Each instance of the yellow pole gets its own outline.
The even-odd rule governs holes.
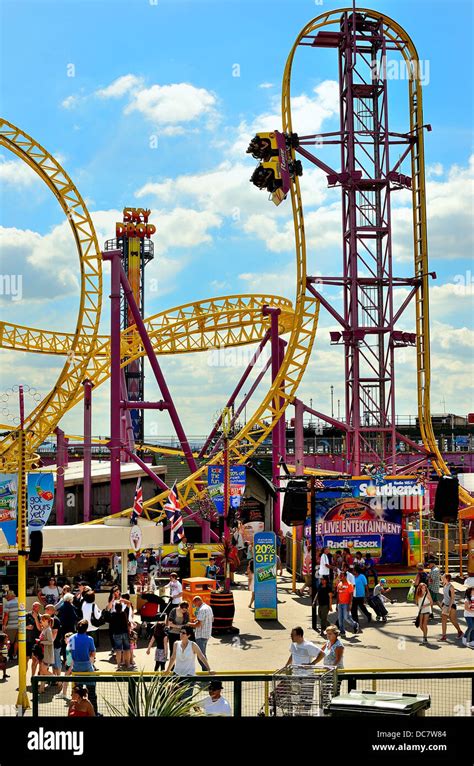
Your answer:
[[[296,526],[293,526],[292,529],[292,592],[296,592],[296,579],[297,557],[297,533]]]
[[[26,689],[27,660],[26,653],[26,590],[27,568],[26,534],[27,522],[27,513],[25,457],[25,433],[22,427],[18,435],[19,442],[18,479],[18,512],[17,516],[18,534],[18,666],[19,680],[17,702],[18,711],[21,716],[24,710],[28,709],[30,705]]]
[[[463,577],[463,522],[460,517],[458,520],[458,532],[459,554],[459,574],[462,579]]]
[[[444,526],[444,532],[445,554],[445,573],[449,573],[449,528],[447,523],[445,523]]]

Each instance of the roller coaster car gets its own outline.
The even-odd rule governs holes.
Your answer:
[[[278,157],[278,147],[275,132],[269,133],[258,133],[251,141],[246,153],[249,153],[256,159],[262,160],[267,163],[271,157]]]
[[[250,181],[260,189],[265,189],[271,193],[282,187],[282,181],[277,159],[272,161],[261,163],[256,169],[251,177]]]
[[[290,164],[290,155],[286,135],[277,131],[271,133],[261,133],[256,135],[249,145],[247,152],[252,154],[256,159],[263,160],[254,172],[250,180],[260,189],[266,189],[270,194],[275,205],[279,205],[285,198],[290,188],[291,177],[302,174],[301,162],[295,161]]]

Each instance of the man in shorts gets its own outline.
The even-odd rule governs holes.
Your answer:
[[[440,596],[439,592],[440,588],[441,575],[439,567],[435,561],[431,561],[429,565],[430,567],[430,572],[428,576],[428,586],[433,602],[433,607],[436,605],[441,611]]]

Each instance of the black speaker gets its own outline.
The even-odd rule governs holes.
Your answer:
[[[307,500],[307,480],[302,478],[300,479],[293,479],[288,482],[284,496],[284,501],[282,515],[282,522],[289,526],[295,526],[304,524],[307,516],[308,503]]]
[[[29,541],[30,549],[29,553],[28,558],[32,563],[36,563],[40,561],[42,553],[43,545],[43,536],[42,531],[31,531],[29,537]]]
[[[456,521],[458,513],[459,503],[459,481],[457,477],[442,477],[439,480],[435,495],[434,512],[434,520],[446,523]]]

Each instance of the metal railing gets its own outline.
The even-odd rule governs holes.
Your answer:
[[[389,669],[347,669],[337,671],[337,686],[342,694],[352,690],[367,691],[381,691],[430,694],[431,706],[426,715],[449,717],[470,716],[474,703],[474,671],[472,667],[437,670]],[[211,675],[200,674],[189,680],[195,685],[196,699],[201,700],[207,696],[207,688],[210,680],[221,680],[223,684],[223,695],[230,703],[233,717],[273,716],[272,694],[274,671],[256,671],[243,674],[228,672]],[[114,673],[98,672],[55,677],[54,681],[67,681],[73,684],[86,685],[96,693],[98,711],[105,716],[111,716],[111,705],[124,716],[132,716],[138,679],[149,683],[163,674],[148,672],[142,674],[135,672]],[[69,703],[54,696],[57,691],[47,689],[41,695],[38,690],[39,683],[51,681],[51,676],[33,676],[32,681],[32,713],[34,717],[67,716]],[[317,668],[315,673],[325,673],[325,668]]]

